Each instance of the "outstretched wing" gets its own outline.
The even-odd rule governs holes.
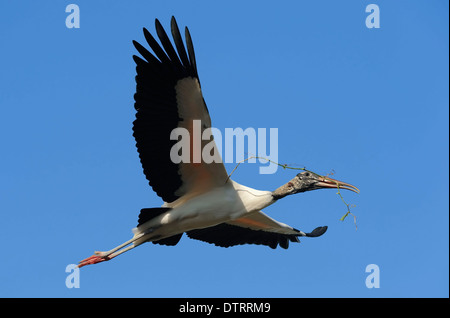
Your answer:
[[[134,45],[143,58],[133,55],[137,72],[136,81],[137,85],[135,99],[136,119],[133,123],[133,133],[145,175],[153,189],[165,202],[170,203],[186,195],[195,195],[225,183],[227,178],[227,173],[218,153],[211,154],[216,160],[211,163],[204,162],[202,152],[207,144],[209,152],[217,150],[212,135],[209,140],[202,140],[203,131],[211,127],[211,120],[202,95],[191,37],[187,28],[185,30],[187,53],[181,37],[175,18],[171,18],[171,31],[175,45],[176,51],[159,21],[155,19],[156,31],[162,47],[158,43],[152,35],[144,28],[144,37],[152,50],[153,54],[137,42],[133,41]],[[171,140],[171,133],[177,128],[183,128],[188,134],[187,146],[180,148],[173,148],[180,140]],[[183,151],[188,151],[189,160],[179,161]],[[175,161],[171,154],[172,149],[172,154],[179,155]]]
[[[244,217],[208,228],[192,230],[187,232],[188,237],[210,243],[223,247],[227,247],[245,244],[255,244],[266,245],[274,249],[279,245],[286,250],[289,246],[289,242],[300,243],[298,236],[303,236],[314,237],[322,235],[326,231],[327,227],[319,227],[310,233],[305,233],[273,219],[260,211],[249,214]]]

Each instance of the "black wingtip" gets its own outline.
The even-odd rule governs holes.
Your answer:
[[[322,235],[326,232],[328,227],[326,226],[316,227],[312,232],[308,233],[305,233],[307,237],[318,237]]]
[[[158,34],[158,32],[165,32],[163,27],[159,20],[157,19],[155,19],[155,28]]]
[[[133,40],[132,39],[132,43],[135,48],[139,51],[140,48],[141,46],[137,41]],[[138,48],[139,46],[139,49]]]

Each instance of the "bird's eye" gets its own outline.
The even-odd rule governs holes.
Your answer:
[[[304,175],[307,177],[311,176],[310,175],[309,171],[308,173],[307,171]]]

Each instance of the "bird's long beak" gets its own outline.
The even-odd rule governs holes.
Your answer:
[[[330,188],[345,189],[358,193],[361,191],[358,188],[350,184],[340,181],[327,177],[319,177],[319,182],[316,183],[315,186],[321,188]]]

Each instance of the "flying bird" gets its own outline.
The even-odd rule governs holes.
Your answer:
[[[99,252],[79,262],[79,267],[110,260],[146,242],[171,246],[176,245],[184,233],[190,238],[225,247],[243,244],[262,244],[275,249],[278,245],[286,250],[291,242],[300,242],[298,237],[316,237],[322,235],[328,229],[324,225],[307,233],[275,220],[261,211],[288,195],[324,188],[337,188],[360,192],[355,186],[307,171],[299,173],[291,180],[273,191],[261,191],[240,184],[230,179],[222,161],[207,163],[202,159],[176,163],[170,156],[171,149],[179,141],[169,138],[172,131],[177,128],[183,128],[193,134],[194,121],[200,121],[202,133],[211,126],[211,119],[203,97],[196,62],[193,44],[188,28],[185,28],[185,47],[176,21],[173,16],[170,23],[174,46],[159,21],[155,20],[156,32],[161,44],[144,28],[144,36],[153,53],[137,42],[133,41],[135,47],[142,57],[133,55],[137,70],[135,100],[136,118],[133,124],[133,133],[144,173],[151,187],[164,202],[161,207],[141,209],[139,216],[137,227],[133,229],[133,238],[106,252]],[[191,138],[191,146],[202,149],[213,141],[212,135],[210,140],[204,140],[196,144]]]

